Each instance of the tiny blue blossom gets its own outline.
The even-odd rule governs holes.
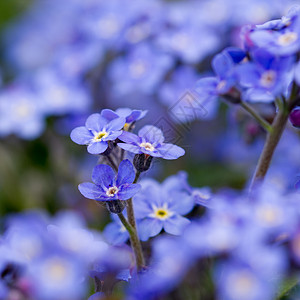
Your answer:
[[[128,108],[119,108],[115,111],[109,109],[105,109],[101,111],[101,116],[108,120],[108,121],[112,121],[112,120],[120,117],[125,118],[126,122],[124,126],[125,131],[126,130],[130,128],[130,125],[139,120],[143,118],[144,118],[147,113],[146,109],[145,111],[139,110],[132,110]]]
[[[154,157],[159,157],[170,160],[179,158],[179,157],[184,155],[185,152],[182,148],[172,144],[164,143],[164,137],[162,131],[158,128],[154,126],[148,125],[142,128],[138,133],[138,135],[128,132],[123,132],[119,139],[126,143],[118,143],[119,147],[127,151],[132,152],[136,154],[145,154]]]
[[[88,145],[87,151],[92,154],[100,154],[104,152],[108,147],[108,141],[112,141],[119,137],[122,133],[121,129],[122,129],[125,123],[125,118],[116,118],[109,122],[99,114],[96,113],[89,116],[86,121],[85,126],[78,127],[74,129],[71,133],[71,139],[76,143],[80,145]]]
[[[96,166],[93,170],[92,177],[93,183],[86,182],[79,185],[79,189],[82,195],[89,199],[100,201],[122,200],[126,200],[130,198],[138,192],[140,188],[140,184],[133,184],[135,174],[133,166],[129,160],[123,160],[120,164],[117,176],[116,177],[113,170],[110,166],[101,164]]]
[[[194,201],[192,197],[186,193],[174,190],[172,192],[162,185],[161,185],[154,180],[145,180],[141,182],[142,188],[141,192],[133,198],[135,207],[137,222],[138,220],[138,230],[141,240],[145,240],[160,233],[163,228],[168,233],[175,235],[180,235],[185,227],[190,221],[182,216],[191,211],[194,205]]]

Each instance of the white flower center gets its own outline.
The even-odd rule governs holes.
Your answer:
[[[272,70],[271,70],[264,72],[261,77],[260,80],[261,85],[267,88],[269,88],[273,86],[275,82],[276,76],[276,72]]]
[[[137,79],[142,77],[146,72],[147,70],[147,65],[144,60],[138,59],[140,60],[137,60],[131,64],[129,66],[129,70],[132,77]]]
[[[114,196],[119,190],[115,185],[114,187],[110,187],[106,192],[106,195],[110,197],[114,197]]]
[[[294,32],[288,32],[284,34],[279,36],[278,40],[278,44],[282,46],[288,46],[290,45],[298,39],[298,34]]]
[[[148,142],[143,142],[145,143],[141,143],[140,146],[141,147],[145,148],[148,152],[149,151],[153,152],[155,149],[155,148],[152,144]]]
[[[234,274],[232,274],[229,278],[229,284],[231,288],[231,294],[232,298],[239,299],[241,299],[248,295],[257,287],[257,282],[253,275],[250,272],[246,271],[241,271],[241,272]]]
[[[225,87],[226,85],[226,81],[225,80],[221,80],[218,84],[216,88],[217,90],[218,91],[219,91]]]

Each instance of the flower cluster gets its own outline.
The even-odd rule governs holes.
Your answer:
[[[128,0],[98,1],[83,1],[69,0],[62,3],[57,0],[38,1],[34,2],[22,18],[6,31],[6,56],[16,75],[12,83],[6,84],[0,94],[1,101],[0,112],[0,135],[5,136],[13,134],[25,139],[34,139],[40,136],[44,130],[45,120],[48,116],[83,115],[90,113],[94,100],[97,104],[103,98],[117,106],[125,101],[131,101],[133,107],[142,102],[151,108],[156,97],[156,104],[163,103],[169,106],[182,96],[187,89],[193,88],[193,80],[177,82],[179,77],[185,77],[187,72],[191,77],[197,77],[198,66],[205,58],[219,50],[232,35],[236,39],[236,29],[249,22],[260,22],[281,12],[284,7],[282,1],[276,0],[276,5],[266,0],[262,1],[255,0],[241,3],[237,0],[196,1],[175,3],[161,0],[136,2]],[[266,36],[268,40],[267,46],[272,45],[274,52],[287,53],[276,48],[284,46],[295,38],[294,31],[288,30],[281,23],[276,26],[285,33],[280,39],[279,44],[275,40],[280,38],[270,34]],[[270,86],[270,78],[282,67],[277,68],[278,62],[267,68],[269,72],[264,84]],[[260,44],[264,42],[264,38],[253,34],[254,39]],[[15,115],[14,122],[1,122]],[[170,86],[175,88],[171,91],[175,97],[170,97]],[[162,92],[156,93],[158,87],[162,87]],[[185,118],[180,118],[180,122],[186,122]],[[265,66],[260,66],[261,71],[265,70]],[[182,67],[177,69],[178,61]],[[171,72],[174,76],[167,76]]]
[[[104,269],[98,272],[104,277],[110,274],[125,274],[131,267],[131,252],[126,248],[115,248],[107,244],[99,234],[88,229],[80,216],[72,212],[60,213],[51,219],[47,216],[36,212],[28,213],[21,215],[16,215],[8,221],[7,228],[1,239],[1,264],[0,299],[39,299],[43,300],[68,299],[83,299],[88,289],[88,271],[92,266]],[[122,257],[123,263],[115,264],[105,258],[115,252]]]

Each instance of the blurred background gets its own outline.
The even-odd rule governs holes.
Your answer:
[[[0,215],[31,209],[45,209],[52,214],[62,209],[73,209],[84,215],[92,226],[103,228],[108,218],[103,209],[95,210],[95,203],[83,198],[77,190],[79,182],[90,181],[91,172],[98,158],[87,153],[85,147],[74,144],[69,137],[72,128],[83,125],[87,116],[104,108],[116,109],[120,107],[148,110],[147,116],[137,124],[137,129],[146,124],[152,124],[162,128],[169,142],[173,142],[185,148],[187,155],[176,161],[155,161],[151,170],[143,176],[153,176],[160,180],[181,170],[188,171],[190,184],[195,187],[210,186],[213,190],[228,187],[240,189],[247,184],[263,145],[264,133],[249,116],[233,105],[228,105],[216,99],[203,97],[195,88],[197,80],[212,73],[210,60],[226,46],[241,46],[240,31],[245,24],[259,24],[273,18],[280,18],[297,1],[277,0],[203,0],[199,1],[73,0],[5,0],[0,2],[0,137]],[[290,128],[285,135],[277,152],[271,180],[278,182],[284,172],[284,181],[280,184],[292,185],[300,165],[297,145],[292,149],[285,146],[294,144],[298,134]],[[272,120],[275,109],[270,105],[257,108]],[[279,171],[291,161],[294,170]]]

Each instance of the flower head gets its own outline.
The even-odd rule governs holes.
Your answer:
[[[93,183],[86,182],[79,185],[79,189],[83,196],[89,199],[100,201],[125,200],[129,199],[138,192],[140,188],[140,184],[133,184],[135,174],[133,166],[129,160],[123,160],[120,164],[117,176],[116,177],[113,170],[110,166],[101,164],[96,166],[93,171],[92,176]]]
[[[145,180],[141,182],[142,188],[142,192],[134,197],[134,201],[136,212],[136,216],[138,223],[138,229],[141,240],[147,240],[148,238],[159,234],[162,229],[171,234],[180,235],[182,231],[189,222],[189,220],[181,216],[186,214],[193,208],[194,202],[193,198],[187,193],[176,190],[169,190],[167,186],[163,183],[162,185],[153,180]]]
[[[125,123],[125,119],[121,117],[108,121],[98,113],[89,116],[86,121],[85,126],[78,127],[74,129],[71,133],[71,139],[76,143],[82,145],[88,145],[87,149],[89,153],[94,154],[100,154],[104,152],[108,147],[108,141],[112,141],[119,137],[122,133],[121,129],[122,129]]]
[[[114,119],[122,117],[125,118],[126,122],[124,126],[124,130],[128,130],[134,122],[135,122],[143,118],[144,118],[147,113],[147,110],[144,111],[140,110],[132,110],[128,108],[120,108],[115,111],[109,109],[105,109],[101,111],[101,116],[110,121],[114,120]]]
[[[118,146],[127,151],[132,152],[136,154],[141,154],[143,153],[149,156],[156,157],[160,157],[166,159],[176,159],[184,155],[185,151],[181,148],[175,145],[167,143],[164,143],[164,137],[162,131],[158,128],[154,126],[148,125],[139,130],[138,135],[127,132],[123,132],[119,139],[126,143],[118,143]]]

